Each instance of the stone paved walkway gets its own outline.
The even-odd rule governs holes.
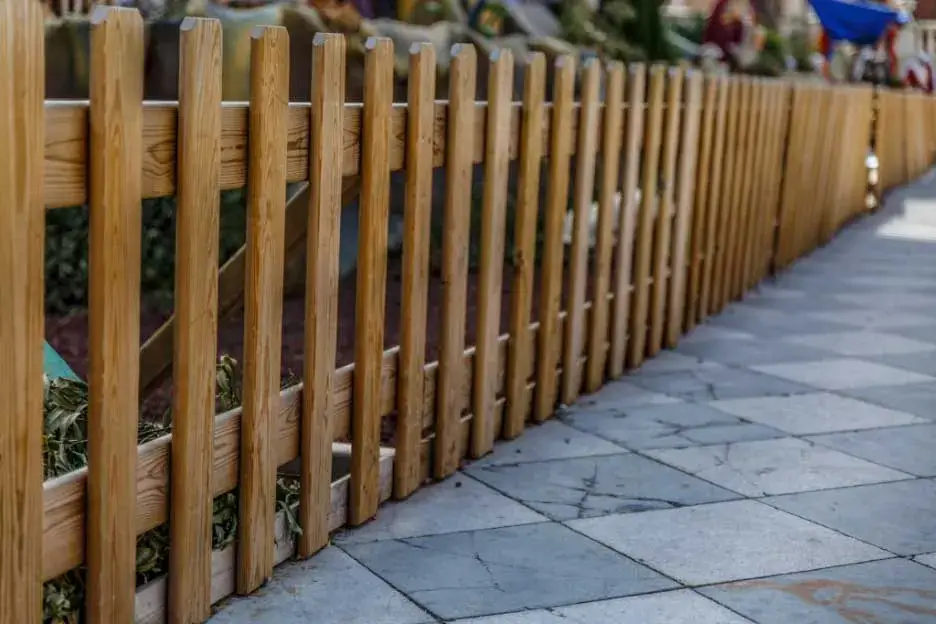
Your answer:
[[[216,624],[253,622],[403,624],[455,621],[473,624],[664,624],[811,623],[902,624],[936,622],[936,183],[929,178],[892,196],[887,210],[848,229],[835,241],[696,330],[675,349],[647,363],[640,371],[569,408],[558,419],[537,427],[443,483],[422,489],[410,501],[385,507],[374,524],[335,537],[335,545],[311,561],[287,565],[258,596],[229,603],[213,620]]]

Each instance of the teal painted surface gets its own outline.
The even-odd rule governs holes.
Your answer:
[[[78,380],[80,380],[74,372],[55,350],[46,342],[44,344],[44,373],[51,378],[56,378],[63,377]]]

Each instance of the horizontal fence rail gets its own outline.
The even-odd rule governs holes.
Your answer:
[[[251,34],[250,102],[221,102],[221,25],[215,20],[187,18],[181,25],[179,102],[142,102],[143,24],[135,10],[99,6],[91,16],[91,100],[43,102],[43,25],[40,4],[0,0],[0,194],[0,344],[7,355],[0,362],[0,624],[42,620],[42,583],[84,567],[86,622],[204,621],[224,595],[256,591],[285,557],[315,555],[337,527],[370,521],[388,497],[407,498],[425,482],[450,476],[464,460],[488,454],[500,438],[513,439],[566,404],[641,365],[771,274],[827,242],[851,219],[872,210],[866,157],[871,149],[879,158],[877,193],[919,176],[931,165],[936,142],[933,99],[922,95],[803,81],[702,75],[691,69],[556,59],[550,68],[542,53],[521,59],[502,49],[481,60],[471,45],[456,45],[447,77],[438,78],[433,47],[419,43],[409,51],[408,102],[393,103],[393,42],[384,38],[366,42],[364,103],[345,103],[346,45],[342,35],[318,34],[313,44],[311,103],[288,104],[289,39],[285,28],[261,27]],[[42,432],[43,220],[45,210],[90,204],[90,355],[89,458],[87,467],[42,483]],[[176,196],[175,320],[139,349],[141,199]],[[306,243],[304,368],[299,385],[279,387],[285,258]],[[336,368],[341,207],[360,193],[353,364]],[[216,351],[219,317],[237,304],[245,307],[243,407],[215,415]],[[391,172],[403,170],[405,179],[400,346],[384,345]],[[233,282],[217,264],[220,191],[244,187],[247,191],[247,243]],[[434,169],[444,167],[439,361],[426,362]],[[173,433],[137,447],[140,395],[172,370]],[[141,590],[135,584],[136,537],[169,521],[169,576]],[[302,533],[293,542],[276,507],[277,470],[297,460],[301,476],[296,517]],[[237,544],[212,552],[212,499],[237,489]],[[476,345],[465,344],[471,235],[480,241]],[[293,213],[284,188],[294,182],[309,183],[305,203]],[[350,450],[350,476],[333,481],[332,454]],[[476,165],[484,172],[479,220],[473,220],[471,198]],[[475,101],[478,67],[486,65],[488,102]],[[381,444],[382,424],[395,417],[393,449]],[[449,81],[447,102],[434,100],[437,79]],[[523,70],[523,91],[514,93],[514,72]],[[512,166],[517,179],[515,200],[509,201]]]

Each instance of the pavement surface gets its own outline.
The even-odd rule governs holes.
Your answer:
[[[424,488],[407,501],[385,506],[372,524],[334,536],[334,545],[311,560],[278,567],[273,581],[256,595],[227,602],[212,620],[214,624],[266,623],[462,624],[907,624],[936,622],[936,177],[931,175],[891,196],[883,211],[846,229],[833,242],[732,305],[638,371],[567,408],[556,419],[537,427],[442,483]]]

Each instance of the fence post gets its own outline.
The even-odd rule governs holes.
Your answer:
[[[44,48],[43,17],[40,3],[20,0],[0,0],[0,140],[4,146],[0,153],[0,322],[0,447],[0,557],[0,624],[39,623],[41,616],[42,590],[43,470],[42,466],[43,266],[45,211],[43,203],[43,180],[45,125],[43,106],[44,94]]]
[[[205,621],[211,614],[211,594],[213,427],[215,408],[220,197],[221,83],[221,23],[216,20],[187,18],[181,23],[180,48],[176,233],[175,344],[170,522],[170,554],[168,620],[172,622]]]

